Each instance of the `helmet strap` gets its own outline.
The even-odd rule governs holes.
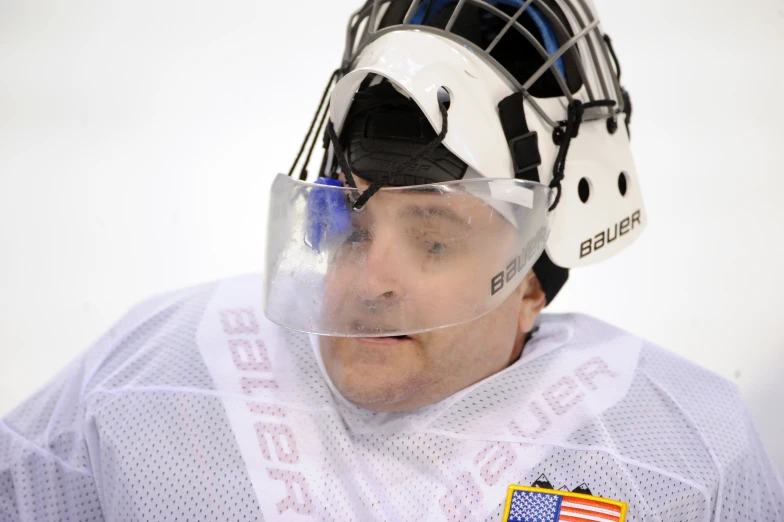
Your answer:
[[[559,203],[562,191],[561,183],[564,178],[565,164],[570,144],[572,139],[577,137],[583,120],[585,109],[597,107],[613,107],[616,101],[610,100],[597,100],[584,103],[575,98],[568,106],[566,122],[561,122],[561,125],[554,130],[553,139],[559,146],[559,150],[553,168],[553,177],[550,184],[550,188],[557,189],[556,196],[548,211],[553,211]]]

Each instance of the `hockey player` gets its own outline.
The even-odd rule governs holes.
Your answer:
[[[271,188],[265,272],[157,297],[137,306],[78,360],[0,424],[0,520],[230,520],[693,521],[784,521],[784,489],[732,384],[637,337],[586,316],[539,314],[566,281],[568,270],[605,259],[631,244],[648,223],[629,149],[630,98],[620,85],[620,67],[589,0],[369,0],[350,20],[343,63],[330,80],[309,135],[325,137],[325,154],[316,180],[279,175]]]

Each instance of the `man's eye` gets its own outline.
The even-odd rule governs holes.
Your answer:
[[[424,242],[425,253],[434,259],[443,260],[453,257],[460,252],[457,244],[450,242],[428,241]]]

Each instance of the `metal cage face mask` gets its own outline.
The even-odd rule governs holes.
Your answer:
[[[514,292],[543,250],[549,231],[548,211],[553,191],[540,184],[515,180],[477,179],[409,187],[383,188],[370,199],[360,212],[351,206],[361,192],[347,187],[305,183],[279,174],[272,189],[266,257],[264,309],[268,319],[292,329],[323,335],[360,337],[408,335],[465,323],[490,312]]]
[[[475,172],[484,177],[502,177],[539,182],[557,190],[551,232],[545,252],[557,267],[574,268],[597,263],[623,250],[638,238],[648,223],[629,143],[627,125],[631,109],[629,99],[620,85],[620,70],[609,40],[602,33],[590,0],[370,0],[353,15],[347,31],[343,75],[332,88],[328,116],[339,134],[357,92],[381,78],[417,104],[435,131],[443,127],[438,91],[446,91],[449,96],[448,119],[449,129],[441,143]],[[329,166],[334,152],[331,148],[327,156]]]
[[[636,240],[647,223],[626,130],[631,106],[619,82],[620,70],[609,40],[602,35],[590,0],[370,0],[350,18],[342,66],[332,75],[289,178],[280,176],[273,187],[267,242],[265,313],[271,320],[289,328],[324,335],[355,336],[407,335],[465,323],[486,314],[507,298],[540,256],[560,270],[591,264],[612,256]],[[391,141],[407,133],[367,133],[391,123],[400,132],[405,118],[374,119],[372,127],[350,110],[383,90],[403,96],[402,105],[411,102],[430,129],[415,126],[411,136],[429,136],[402,154]],[[420,181],[435,178],[416,174],[435,158],[441,146],[462,164],[454,181]],[[291,178],[305,150],[305,168],[319,136],[324,136],[325,152],[316,183],[305,183],[308,171],[303,167],[298,182]],[[463,227],[447,228],[444,211],[431,212],[424,204],[404,203],[426,198],[463,219]],[[530,207],[501,196],[505,183],[534,196]],[[357,186],[355,178],[374,170],[368,186]],[[371,141],[347,154],[345,148],[365,138]],[[368,161],[355,171],[347,158]],[[349,187],[320,184],[335,183],[341,173]],[[377,136],[384,140],[385,158],[379,152]],[[424,184],[406,185],[407,176]],[[408,121],[416,121],[416,111],[410,111]]]
[[[564,115],[563,106],[551,110],[545,99],[563,97],[568,104],[578,99],[585,103],[606,99],[615,103],[611,108],[603,107],[586,116],[585,121],[626,112],[628,108],[619,79],[619,68],[609,39],[604,36],[599,28],[599,20],[588,0],[370,0],[352,16],[347,30],[343,66],[346,71],[356,68],[356,62],[370,43],[391,31],[424,31],[462,44],[504,76],[512,90],[525,93],[527,102],[551,128],[557,128]]]

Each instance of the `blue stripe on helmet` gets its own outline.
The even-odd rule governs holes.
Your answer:
[[[552,26],[539,10],[532,5],[526,8],[525,13],[533,20],[539,31],[546,51],[551,56],[560,48]],[[422,3],[411,19],[411,23],[419,25],[431,21],[423,19],[431,2],[433,3],[430,18],[435,14],[447,6],[456,2],[456,0],[429,0]],[[524,0],[487,0],[489,4],[495,6],[501,4],[518,9],[523,5]],[[558,58],[555,64],[561,74],[565,79],[565,69],[561,58]]]

